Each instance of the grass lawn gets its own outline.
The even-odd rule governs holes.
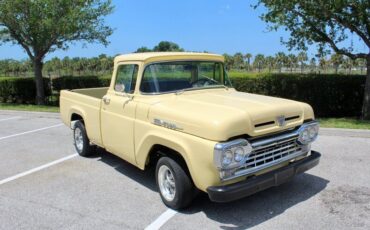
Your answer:
[[[13,110],[24,111],[43,112],[59,112],[59,107],[55,106],[42,106],[38,105],[20,104],[1,103],[0,104],[0,110]]]
[[[353,118],[318,118],[318,119],[320,123],[320,127],[331,128],[338,128],[357,129],[370,129],[370,121],[366,121]]]

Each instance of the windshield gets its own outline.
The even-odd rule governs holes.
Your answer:
[[[219,87],[231,86],[230,82],[224,69],[223,63],[219,62],[205,61],[175,61],[173,62],[169,62],[150,64],[145,68],[140,88],[140,91],[144,93],[161,93],[185,90],[190,90]]]

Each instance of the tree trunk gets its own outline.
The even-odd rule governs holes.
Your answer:
[[[33,61],[33,65],[35,78],[36,86],[36,104],[39,105],[44,105],[45,103],[45,99],[44,84],[43,80],[42,73],[43,64],[41,60],[36,59],[34,60]]]
[[[362,118],[366,120],[370,120],[370,54],[369,54],[366,59],[367,67],[367,74],[365,86],[364,96],[362,112]]]

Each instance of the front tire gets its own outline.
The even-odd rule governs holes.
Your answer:
[[[194,197],[194,193],[195,189],[191,179],[181,166],[177,162],[172,159],[168,157],[163,157],[158,160],[156,168],[156,181],[159,192],[162,200],[166,206],[175,210],[182,209],[188,206],[192,201]]]
[[[80,156],[86,157],[91,156],[94,152],[94,146],[92,146],[91,147],[90,142],[87,136],[86,130],[84,125],[81,121],[77,121],[75,124],[73,132],[74,141],[74,145],[77,152]]]

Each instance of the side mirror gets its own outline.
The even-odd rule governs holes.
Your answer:
[[[125,88],[124,84],[116,84],[114,88],[116,92],[123,93],[125,93]]]

